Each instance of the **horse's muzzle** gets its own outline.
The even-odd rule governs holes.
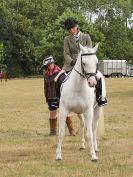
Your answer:
[[[94,76],[92,76],[88,78],[88,83],[90,87],[95,87],[97,83],[96,77]]]

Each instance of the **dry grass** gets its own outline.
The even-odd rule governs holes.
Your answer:
[[[0,177],[133,177],[133,78],[123,78],[119,79],[107,79],[108,99],[109,103],[105,110],[105,134],[99,141],[100,151],[98,155],[101,160],[97,163],[92,163],[90,160],[90,156],[88,152],[88,145],[85,151],[79,151],[79,134],[75,137],[66,136],[63,145],[63,160],[59,162],[55,162],[56,137],[48,137],[49,130],[47,105],[45,103],[43,95],[43,79],[29,79],[11,80],[6,83],[0,83],[0,157]],[[75,129],[79,132],[79,122],[74,114],[73,120]]]

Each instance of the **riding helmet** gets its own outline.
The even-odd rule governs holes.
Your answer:
[[[55,62],[53,58],[53,56],[50,56],[46,58],[43,60],[43,63],[42,68],[48,67],[47,66],[47,65]]]
[[[68,30],[71,28],[72,28],[78,25],[78,21],[72,17],[70,17],[66,19],[64,23],[65,28]]]

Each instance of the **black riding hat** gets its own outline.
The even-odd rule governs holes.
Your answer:
[[[73,27],[77,26],[78,25],[78,21],[72,17],[70,17],[66,19],[64,23],[65,28],[68,30]]]

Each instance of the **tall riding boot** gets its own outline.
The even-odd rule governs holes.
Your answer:
[[[71,136],[75,136],[76,134],[74,130],[72,122],[71,117],[67,116],[66,122],[69,132]]]
[[[101,78],[97,81],[96,90],[96,99],[98,103],[98,106],[102,106],[107,104],[107,99],[103,96],[102,89],[102,82]]]
[[[50,121],[50,134],[49,135],[51,136],[56,135],[56,128],[57,122],[57,118],[55,119],[49,119]]]

